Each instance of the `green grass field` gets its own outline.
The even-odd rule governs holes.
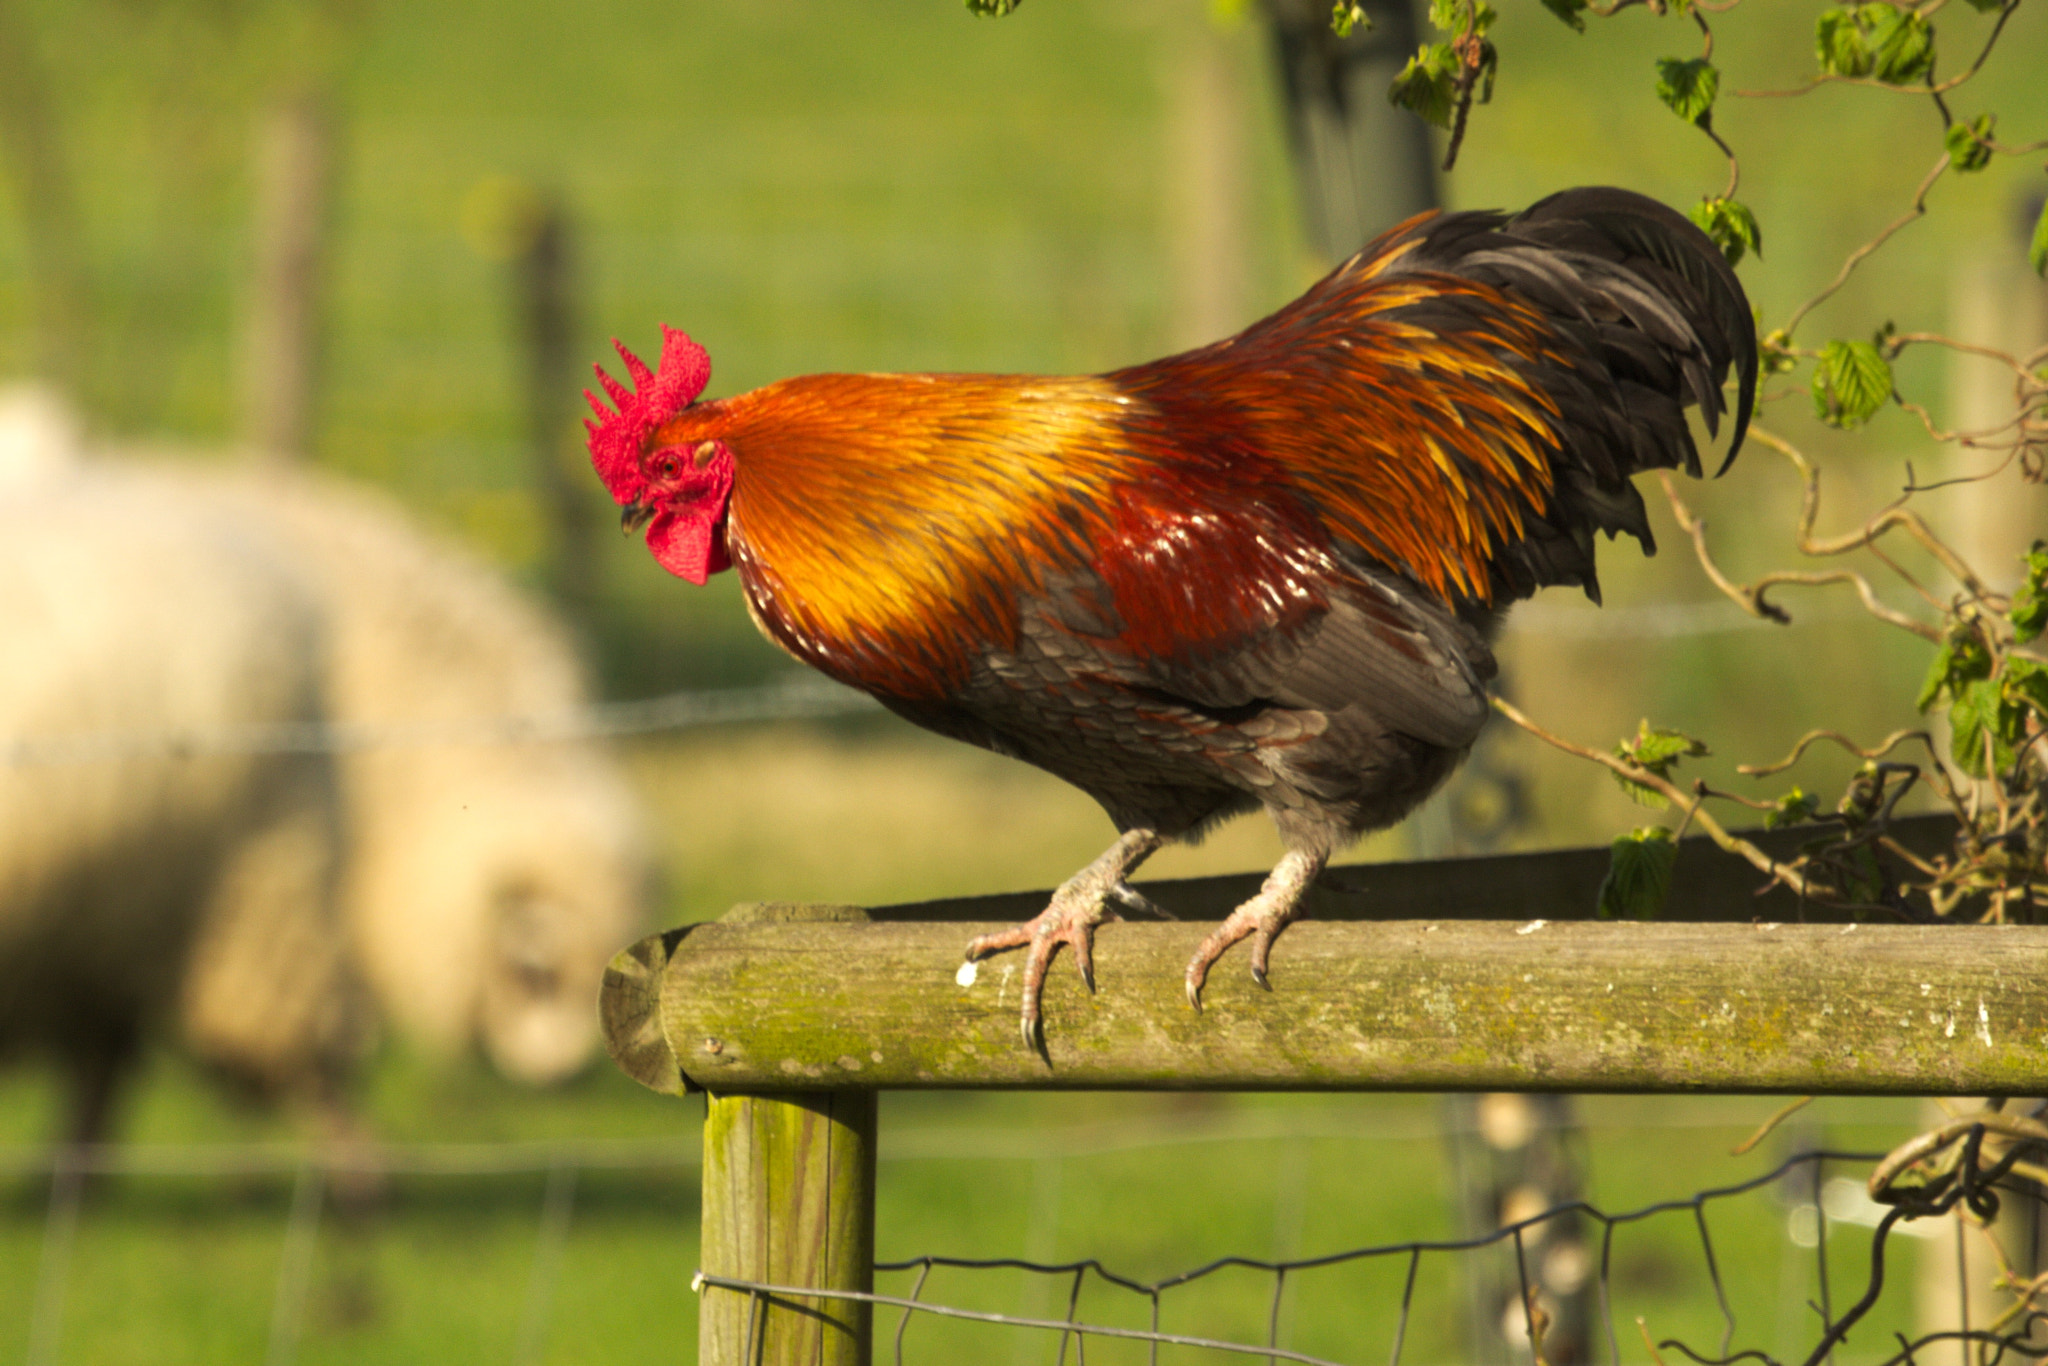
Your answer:
[[[1370,1245],[1454,1236],[1438,1104],[1430,1097],[890,1096],[883,1102],[878,1246],[880,1257],[1099,1259],[1124,1276],[1157,1279],[1223,1256],[1302,1258]],[[674,1160],[659,1169],[584,1171],[555,1273],[545,1278],[540,1362],[686,1361],[694,1357],[697,1103],[658,1100],[602,1069],[557,1094],[538,1095],[394,1056],[376,1071],[367,1100],[379,1132],[391,1142],[674,1140]],[[301,1312],[291,1318],[301,1362],[516,1361],[529,1321],[546,1176],[396,1177],[374,1211],[323,1219]],[[264,1359],[293,1195],[291,1178],[129,1177],[90,1186],[71,1259],[61,1337],[62,1361],[177,1363]],[[1776,1104],[1766,1099],[1670,1102],[1590,1098],[1583,1102],[1591,1201],[1617,1211],[1743,1179],[1771,1166],[1771,1146],[1740,1159],[1727,1150]],[[1742,1345],[1786,1354],[1812,1345],[1811,1255],[1786,1241],[1786,1199],[1771,1188],[1709,1207],[1708,1222]],[[1616,1233],[1610,1279],[1625,1360],[1645,1360],[1632,1320],[1706,1351],[1721,1332],[1692,1215],[1682,1210]],[[1284,1346],[1345,1361],[1380,1361],[1391,1344],[1406,1260],[1388,1258],[1296,1275],[1283,1302]],[[130,1131],[142,1142],[280,1139],[290,1126],[231,1110],[178,1063],[153,1066]],[[44,1185],[16,1176],[0,1182],[0,1351],[25,1344],[44,1233]],[[1264,1331],[1273,1283],[1265,1273],[1233,1271],[1165,1295],[1161,1324],[1169,1332],[1254,1340]],[[1463,1256],[1433,1253],[1422,1260],[1403,1360],[1424,1364],[1459,1361]],[[961,1307],[1058,1318],[1068,1286],[1009,1272],[937,1271],[924,1298]],[[1053,1360],[1053,1338],[918,1317],[906,1332],[906,1360]],[[1802,1140],[1881,1148],[1905,1136],[1914,1111],[1903,1102],[1825,1102]],[[1,1143],[34,1137],[49,1105],[35,1079],[14,1076],[0,1093]],[[1840,1360],[1876,1360],[1891,1330],[1911,1326],[1910,1251],[1891,1297]],[[1832,1292],[1837,1309],[1862,1289],[1868,1230],[1833,1224]],[[1143,1327],[1145,1303],[1096,1286],[1081,1299],[1084,1317]],[[1131,1344],[1091,1344],[1099,1361],[1143,1361]],[[890,1272],[877,1289],[905,1295],[912,1277]],[[1165,1351],[1164,1361],[1217,1360],[1203,1353]]]

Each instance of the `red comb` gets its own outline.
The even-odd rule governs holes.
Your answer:
[[[663,343],[657,370],[652,371],[617,339],[613,342],[636,389],[630,390],[596,365],[597,378],[617,409],[616,413],[587,389],[584,394],[598,417],[585,422],[593,465],[617,502],[633,503],[645,485],[640,465],[652,432],[695,401],[709,381],[710,364],[707,352],[684,333],[662,325]]]

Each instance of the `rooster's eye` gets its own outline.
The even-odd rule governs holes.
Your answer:
[[[677,461],[671,456],[665,456],[656,465],[655,473],[662,480],[672,480],[677,476],[679,469]]]

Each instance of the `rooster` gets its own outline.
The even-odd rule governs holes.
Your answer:
[[[1110,849],[1061,885],[1035,920],[970,942],[967,959],[1024,946],[1021,1028],[1041,1052],[1040,999],[1049,962],[1067,944],[1091,992],[1093,930],[1126,910],[1159,913],[1126,880],[1154,850],[1263,805],[1286,848],[1260,890],[1203,940],[1184,972],[1193,1007],[1218,956],[1250,937],[1250,974],[1267,987],[1270,948],[1335,850],[1414,809],[1462,760],[1489,714],[1490,638],[1507,606],[1546,585],[1578,585],[1596,602],[1595,532],[1655,546],[1633,473],[1701,465],[1685,408],[1718,435],[1730,365],[1739,375],[1727,464],[1740,446],[1753,405],[1758,350],[1749,302],[1722,253],[1679,213],[1630,191],[1586,187],[1553,195],[1521,213],[1427,213],[1391,229],[1280,311],[1226,341],[1093,378],[966,374],[824,374],[787,379],[721,401],[697,402],[710,376],[705,350],[668,327],[655,371],[617,344],[634,390],[597,369],[613,407],[590,395],[594,467],[663,568],[694,583],[734,567],[757,626],[794,656],[925,728],[1045,768],[1096,798],[1120,832]]]

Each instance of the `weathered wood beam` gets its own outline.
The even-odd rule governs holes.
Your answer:
[[[754,908],[752,923],[715,923],[655,937],[621,955],[607,981],[605,1015],[614,1053],[642,1081],[668,1091],[692,1084],[718,1092],[937,1087],[1687,1091],[2034,1095],[2048,1092],[2048,927],[1456,921],[1304,922],[1288,928],[1274,951],[1271,993],[1250,982],[1241,948],[1220,962],[1199,1015],[1182,997],[1181,973],[1206,924],[1113,923],[1096,940],[1097,995],[1088,995],[1064,953],[1044,993],[1048,1060],[1029,1052],[1017,1038],[1017,953],[983,962],[969,985],[956,979],[967,937],[995,925],[776,921],[777,909]]]
[[[750,1282],[869,1293],[873,1290],[876,1094],[873,1090],[836,1090],[789,1094],[714,1096],[709,1102],[705,1123],[701,1263],[707,1273]],[[864,1302],[817,1297],[775,1297],[706,1288],[700,1301],[699,1362],[704,1366],[869,1366],[872,1306]]]

